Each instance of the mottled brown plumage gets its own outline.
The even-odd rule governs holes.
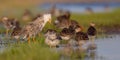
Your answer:
[[[16,24],[11,34],[11,36],[17,39],[18,39],[21,32],[22,27],[21,29],[19,21],[16,21]]]
[[[28,38],[26,39],[28,39],[28,43],[30,43],[30,38],[33,38],[33,42],[35,40],[35,36],[40,32],[41,32],[43,28],[48,21],[51,21],[51,14],[44,14],[41,16],[39,16],[34,20],[25,26],[23,28],[21,32],[21,34],[22,34],[24,39]]]
[[[72,39],[75,33],[74,29],[73,29],[71,25],[69,28],[66,28],[62,29],[62,31],[60,33],[61,38],[64,40],[68,40]]]
[[[55,26],[61,29],[65,28],[69,28],[69,26],[72,26],[73,28],[77,27],[75,26],[80,24],[76,21],[74,20],[69,19],[71,18],[65,15],[63,15],[58,17],[57,16],[57,20],[55,20]]]
[[[33,18],[31,11],[27,9],[26,9],[24,13],[23,14],[22,20],[23,19],[25,21],[27,21],[32,20],[32,16]]]
[[[11,19],[7,17],[3,17],[2,20],[2,22],[4,26],[6,29],[6,33],[7,37],[10,29],[11,31],[14,27],[15,29],[16,23],[17,25],[17,20],[15,19]]]

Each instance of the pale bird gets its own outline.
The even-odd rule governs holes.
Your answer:
[[[49,48],[54,47],[55,47],[59,45],[60,41],[58,38],[57,33],[55,30],[50,29],[49,28],[45,34],[45,43],[51,47]]]
[[[21,33],[23,37],[23,39],[27,39],[26,38],[28,39],[28,43],[30,43],[30,39],[32,36],[34,42],[35,40],[35,36],[40,32],[41,32],[47,22],[50,22],[51,24],[51,14],[43,14],[42,16],[38,16],[33,22],[31,22],[24,27],[23,28]]]

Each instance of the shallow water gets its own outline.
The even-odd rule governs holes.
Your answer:
[[[96,39],[95,43],[97,44],[97,49],[95,53],[95,56],[93,57],[89,57],[89,56],[84,59],[87,60],[119,60],[120,59],[120,55],[119,50],[120,52],[120,46],[119,48],[120,44],[120,35],[115,35],[115,36],[104,38],[100,38]],[[2,44],[1,43],[2,42],[6,42],[6,40],[1,40],[4,38],[0,38],[0,48],[0,52],[3,52],[6,48],[5,49],[6,45]],[[60,59],[63,60],[67,60],[65,59],[70,60],[71,60],[69,57],[65,58],[64,56]],[[14,42],[10,40],[9,42],[11,43],[15,43]],[[0,37],[3,37],[5,35],[0,35]],[[60,50],[63,48],[59,49]],[[76,60],[77,60],[77,59],[76,58]]]
[[[85,9],[89,7],[90,8],[95,12],[104,12],[105,11],[105,7],[108,6],[110,10],[111,11],[115,9],[113,8],[119,8],[120,7],[120,3],[91,3],[87,4],[83,3],[56,3],[56,8],[66,10],[68,10],[72,12],[78,12],[83,13],[87,10]],[[39,6],[41,9],[41,7],[45,10],[49,10],[49,8],[51,8],[53,4],[47,3]]]
[[[97,51],[97,55],[103,57],[104,59],[105,60],[119,60],[120,59],[120,55],[119,50],[120,52],[120,46],[119,48],[120,44],[119,41],[120,43],[120,36],[118,35],[116,35],[116,36],[108,38],[97,39],[96,42],[98,48]]]
[[[120,43],[120,35],[117,35],[108,37],[102,38],[100,38],[96,39],[95,43],[97,44],[97,48],[93,53],[96,55],[92,56],[88,55],[91,53],[88,53],[87,58],[86,56],[84,60],[119,60],[120,59],[120,55],[119,50],[120,52],[120,48],[119,45],[120,47],[119,41]],[[61,60],[65,60],[68,59],[66,60],[71,60],[70,57],[66,57],[62,56]],[[81,60],[79,58],[75,58],[75,60]]]

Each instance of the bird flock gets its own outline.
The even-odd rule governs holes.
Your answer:
[[[11,37],[16,38],[14,39],[19,39],[21,36],[23,39],[27,39],[27,40],[30,44],[30,40],[31,36],[33,39],[34,41],[34,39],[39,32],[42,31],[43,28],[48,21],[51,21],[51,14],[44,14],[41,16],[37,16],[37,18],[33,21],[30,22],[21,28],[19,24],[18,20],[12,19],[7,18],[9,17],[3,17],[2,20],[4,27],[5,25],[6,31],[6,37],[8,34],[9,30],[12,30]]]
[[[21,27],[20,28],[20,24],[18,20],[16,19],[10,19],[7,17],[3,17],[2,20],[3,24],[6,29],[6,36],[8,36],[9,30],[12,30],[11,34],[10,34],[12,38],[14,38],[18,40],[20,40],[20,38],[21,38],[28,41],[29,44],[30,42],[31,37],[34,43],[35,41],[35,39],[38,34],[42,31],[47,22],[51,23],[56,26],[56,28],[61,30],[62,31],[58,32],[54,29],[45,29],[47,30],[45,34],[44,35],[45,40],[45,44],[51,47],[51,48],[54,47],[59,47],[62,41],[67,41],[66,46],[79,46],[79,48],[86,49],[96,49],[96,47],[94,41],[96,36],[96,32],[95,25],[92,21],[90,24],[90,27],[89,27],[87,32],[85,32],[87,33],[83,32],[83,27],[79,25],[80,24],[76,21],[71,19],[71,13],[69,11],[65,11],[67,12],[63,12],[65,13],[60,15],[55,16],[55,20],[52,20],[55,22],[51,22],[53,16],[54,15],[50,13],[46,13],[38,16],[30,22],[28,22],[25,26]]]

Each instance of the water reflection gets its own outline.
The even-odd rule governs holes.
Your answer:
[[[119,45],[120,39],[119,41],[120,37],[119,35],[115,35],[113,36],[106,37],[104,38],[100,38],[96,39],[95,43],[97,44],[97,50],[87,52],[87,54],[84,59],[82,59],[78,57],[76,57],[73,59],[69,56],[63,56],[62,54],[61,59],[62,60],[115,60],[113,59],[118,60],[120,59],[120,52],[119,54],[120,48],[118,47],[120,44]]]
[[[62,54],[61,55],[61,59],[59,60],[82,60],[80,59],[85,60],[119,60],[120,58],[120,52],[119,54],[120,49],[119,46],[120,46],[119,42],[120,42],[119,38],[120,40],[120,35],[113,35],[115,36],[110,37],[112,36],[105,38],[107,37],[103,38],[97,38],[95,42],[97,45],[97,50],[91,51],[86,53],[88,54],[84,56],[86,57],[83,59],[78,56],[75,56],[75,54],[77,54],[78,53],[79,54],[78,52],[74,54],[73,53],[73,52],[72,53],[70,49],[72,48],[68,46],[66,49],[66,52],[68,49],[68,53],[73,54],[74,56],[74,58],[73,58],[68,54],[69,56]],[[2,40],[3,38],[2,39],[3,35],[0,35],[0,52],[2,52],[6,49],[7,45],[6,45],[6,41],[9,41],[7,40]],[[56,49],[53,50],[57,50],[59,52],[63,51],[65,47],[64,46],[66,45],[60,45],[62,46]],[[78,48],[76,47],[74,47],[73,51],[74,51]],[[8,40],[11,42],[9,43],[13,43],[14,39],[12,42],[12,40]],[[1,44],[4,43],[5,43],[5,44]]]
[[[98,55],[101,56],[105,57],[105,60],[119,60],[120,58],[120,52],[119,54],[120,48],[117,46],[120,46],[119,42],[120,42],[119,38],[120,40],[120,36],[119,35],[115,35],[117,36],[113,36],[111,39],[111,37],[109,38],[97,39],[96,42],[98,47],[97,52]]]

